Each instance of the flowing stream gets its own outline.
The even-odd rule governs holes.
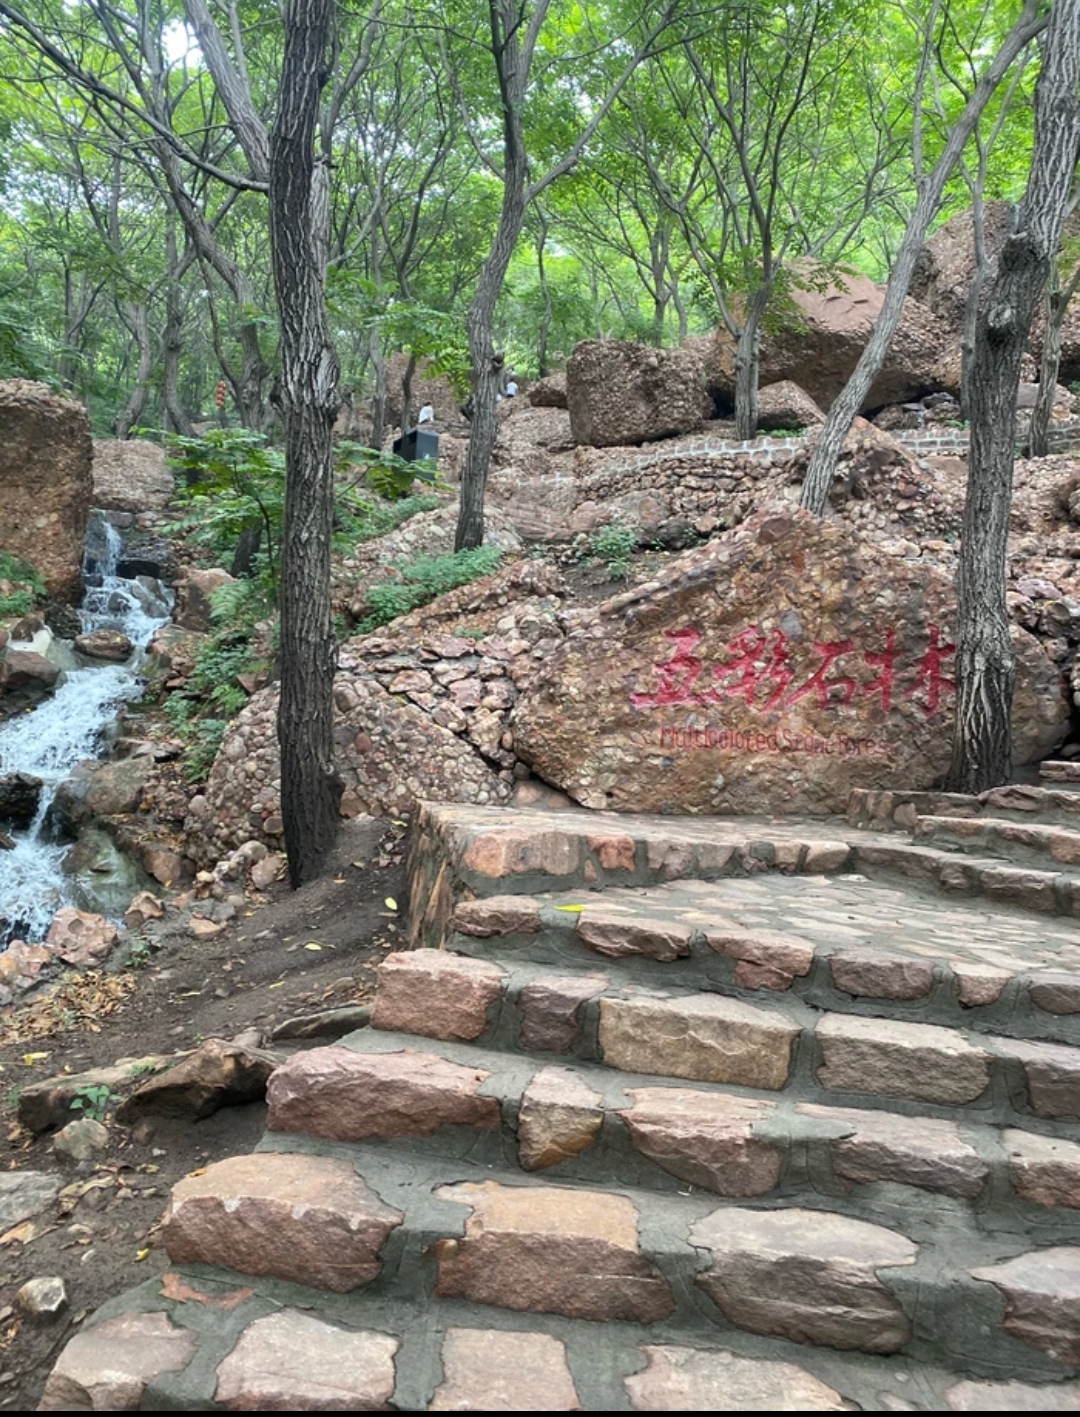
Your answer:
[[[80,613],[83,632],[104,628],[120,630],[137,646],[133,655],[123,664],[88,661],[77,655],[66,641],[38,647],[65,670],[53,695],[27,713],[0,724],[0,774],[27,773],[43,779],[44,785],[35,819],[28,829],[11,831],[15,849],[0,851],[0,947],[17,937],[32,941],[42,939],[57,908],[76,903],[77,878],[64,870],[64,860],[71,843],[55,841],[45,820],[57,788],[79,762],[97,756],[121,706],[139,695],[139,670],[145,647],[156,629],[169,617],[169,604],[148,582],[121,578],[116,574],[124,543],[118,531],[104,519],[91,528],[96,555],[84,562],[89,584]]]

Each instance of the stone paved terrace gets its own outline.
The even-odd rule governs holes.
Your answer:
[[[270,1077],[268,1132],[255,1155],[212,1164],[176,1185],[161,1231],[171,1270],[101,1309],[58,1357],[41,1410],[1080,1410],[1080,1142],[1080,953],[1071,872],[1051,856],[1035,867],[973,849],[969,838],[927,847],[896,831],[895,804],[874,801],[876,830],[843,822],[649,818],[567,811],[427,807],[417,815],[410,863],[414,946],[381,962],[370,1028],[291,1056]],[[947,820],[967,821],[981,804],[950,800]]]

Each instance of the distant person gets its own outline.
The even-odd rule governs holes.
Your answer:
[[[427,423],[433,423],[435,420],[434,408],[430,402],[427,402],[420,408],[417,420],[417,426]]]
[[[512,398],[516,396],[518,391],[518,387],[515,376],[512,372],[506,386],[505,392],[507,398]]]

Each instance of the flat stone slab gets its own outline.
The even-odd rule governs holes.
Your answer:
[[[411,1033],[446,1040],[475,1040],[487,1026],[489,1009],[502,997],[507,971],[486,960],[460,956],[437,950],[423,949],[389,955],[377,968],[377,989],[371,1022],[378,1029]]]
[[[249,1324],[228,1357],[218,1366],[215,1399],[230,1411],[325,1411],[388,1410],[396,1379],[394,1357],[400,1342],[386,1333],[342,1329],[293,1309],[286,1309]]]
[[[157,1379],[186,1367],[199,1347],[196,1333],[174,1325],[165,1313],[129,1313],[86,1328],[68,1341],[48,1378],[38,1411],[138,1411],[147,1387]]]
[[[567,1069],[552,1066],[544,1068],[535,1074],[522,1096],[518,1120],[519,1159],[524,1170],[537,1170],[559,1163],[579,1153],[592,1143],[603,1122],[604,1113],[601,1096],[587,1085],[579,1075]]]
[[[784,1156],[780,1148],[754,1135],[754,1125],[774,1112],[773,1102],[677,1088],[640,1088],[627,1090],[635,1105],[622,1113],[633,1147],[669,1173],[721,1196],[744,1197],[766,1194],[777,1185]]]
[[[272,1131],[301,1133],[342,1141],[430,1135],[445,1125],[463,1125],[496,1130],[502,1122],[498,1101],[478,1094],[489,1073],[447,1061],[437,1054],[408,1050],[391,1053],[360,1054],[339,1046],[300,1052],[275,1071],[268,1086],[268,1128]]]
[[[466,1412],[489,1411],[576,1411],[582,1408],[568,1365],[565,1344],[557,1338],[537,1332],[514,1332],[490,1329],[449,1328],[446,1333],[441,1352],[444,1377],[428,1405],[428,1410]]]
[[[834,1124],[838,1132],[830,1144],[833,1167],[839,1177],[857,1183],[891,1182],[910,1185],[963,1199],[973,1199],[982,1194],[990,1169],[971,1145],[960,1137],[958,1123],[947,1120],[897,1115],[889,1112],[829,1107],[804,1102],[796,1107],[799,1114]]]
[[[522,1046],[532,1052],[571,1053],[582,1035],[584,1004],[596,997],[610,984],[609,976],[604,974],[570,975],[553,974],[538,977],[522,989],[518,997],[518,1006],[521,1013],[520,1036]]]
[[[697,1283],[731,1323],[746,1330],[801,1342],[879,1354],[899,1351],[911,1336],[910,1322],[894,1295],[878,1277],[878,1269],[915,1263],[918,1246],[897,1232],[832,1213],[795,1208],[773,1211],[730,1208],[714,1212],[691,1227],[691,1242],[706,1251],[712,1265],[698,1273]]]
[[[515,1187],[492,1182],[450,1184],[437,1189],[436,1196],[471,1207],[463,1240],[443,1239],[434,1246],[439,1268],[435,1296],[569,1317],[650,1323],[669,1317],[676,1305],[667,1279],[639,1252],[637,1207],[628,1197],[603,1192],[543,1186]]]
[[[823,1061],[816,1074],[822,1087],[834,1090],[870,1093],[948,1105],[971,1103],[982,1096],[989,1084],[992,1056],[952,1029],[897,1020],[828,1014],[817,1024],[816,1037]]]
[[[1017,1339],[1045,1353],[1062,1364],[1080,1364],[1080,1247],[1058,1246],[1031,1251],[1006,1261],[972,1270],[972,1277],[993,1283],[1006,1299],[1007,1309],[1003,1327]]]
[[[1058,1044],[1000,1038],[995,1040],[995,1049],[999,1056],[1016,1061],[1022,1068],[1031,1110],[1038,1117],[1069,1119],[1080,1118],[1080,1049]]]
[[[380,1251],[391,1231],[403,1221],[403,1213],[384,1204],[346,1161],[280,1152],[226,1158],[175,1184],[163,1224],[163,1242],[172,1262],[216,1264],[245,1274],[270,1276],[336,1292],[345,1292],[374,1279],[382,1269]]]
[[[0,1173],[0,1229],[5,1229],[39,1213],[54,1200],[60,1189],[61,1181],[57,1176],[30,1170]]]
[[[837,1391],[797,1366],[788,1362],[744,1358],[725,1350],[708,1350],[678,1345],[644,1345],[639,1351],[649,1366],[624,1381],[633,1411],[849,1411],[849,1405]]]
[[[789,1077],[793,1044],[801,1031],[798,1025],[778,1014],[715,994],[695,994],[672,999],[659,996],[603,997],[600,1003],[599,1041],[606,1066],[701,1081],[757,1087],[770,1090],[783,1089]]]
[[[1015,1193],[1022,1199],[1048,1208],[1063,1207],[1080,1209],[1080,1144],[1066,1139],[1047,1137],[1014,1129],[1005,1129],[1001,1139],[1008,1155],[1011,1182]]]
[[[1012,1381],[998,1382],[985,1382],[965,1380],[951,1386],[944,1394],[947,1407],[952,1410],[977,1412],[990,1411],[1072,1412],[1080,1410],[1080,1383],[1050,1383],[1038,1385]]]

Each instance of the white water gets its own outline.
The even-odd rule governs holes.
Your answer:
[[[80,761],[95,757],[102,747],[104,733],[124,703],[138,695],[142,651],[157,627],[168,618],[168,606],[140,583],[117,577],[116,568],[122,549],[122,537],[106,522],[104,554],[99,565],[103,584],[86,592],[80,616],[84,632],[100,628],[120,629],[138,648],[127,664],[97,663],[66,670],[52,696],[26,714],[0,725],[0,773],[24,772],[45,781],[35,822],[27,830],[10,832],[16,844],[14,850],[0,850],[0,947],[16,936],[30,940],[43,939],[53,914],[63,905],[73,903],[77,878],[63,871],[63,860],[71,844],[52,841],[43,823],[57,787]]]

